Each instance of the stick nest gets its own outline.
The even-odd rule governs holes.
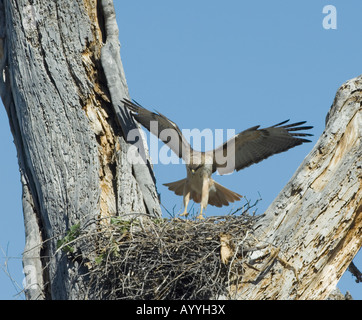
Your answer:
[[[87,266],[89,283],[85,297],[93,299],[205,299],[232,298],[234,288],[235,293],[241,282],[247,262],[247,257],[249,253],[260,248],[260,244],[253,236],[254,225],[261,216],[250,215],[245,210],[242,214],[213,217],[201,221],[187,220],[177,218],[167,219],[153,219],[144,215],[140,215],[128,220],[120,217],[112,218],[106,223],[99,224],[96,231],[86,233],[80,232],[60,243],[59,247],[75,260],[81,257],[83,265]],[[84,251],[81,252],[82,243],[92,244],[94,251],[85,258]]]

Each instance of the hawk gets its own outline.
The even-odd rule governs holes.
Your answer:
[[[192,148],[177,125],[159,112],[155,113],[144,108],[136,102],[124,98],[123,103],[131,112],[134,118],[143,126],[167,145],[177,156],[185,161],[187,174],[186,178],[177,181],[163,184],[177,195],[183,196],[184,212],[180,215],[187,216],[187,207],[190,199],[197,203],[201,203],[200,213],[197,218],[204,219],[203,212],[209,204],[213,206],[220,207],[241,199],[241,195],[224,187],[212,179],[212,174],[217,171],[221,175],[232,173],[234,170],[238,171],[273,155],[310,141],[304,137],[313,135],[308,133],[301,133],[300,130],[310,130],[313,126],[302,126],[306,121],[290,124],[286,124],[289,120],[284,121],[270,127],[259,129],[259,125],[250,128],[239,133],[214,150],[203,152],[197,151]],[[152,121],[156,122],[158,126],[152,126]]]

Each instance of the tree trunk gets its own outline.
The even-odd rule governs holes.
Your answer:
[[[271,244],[269,248],[253,253],[252,259],[266,255],[259,266],[264,272],[263,277],[254,269],[248,269],[248,276],[244,276],[245,282],[238,291],[238,297],[244,299],[325,299],[332,291],[362,245],[362,192],[361,188],[362,174],[362,150],[361,146],[362,128],[361,106],[362,102],[362,75],[342,85],[326,118],[326,128],[313,149],[297,170],[291,179],[266,211],[263,219],[259,220],[255,235],[261,242]]]
[[[120,102],[122,98],[129,96],[119,52],[118,30],[112,1],[107,0],[37,1],[16,0],[10,1],[0,0],[0,93],[7,112],[17,151],[23,189],[23,203],[26,238],[26,244],[23,261],[27,284],[25,293],[28,299],[80,299],[79,290],[87,285],[87,268],[76,260],[72,261],[57,250],[57,243],[72,226],[79,224],[81,228],[97,228],[99,222],[112,216],[120,216],[134,212],[160,217],[161,213],[152,170],[149,164],[132,164],[127,159],[129,146],[126,142],[128,131],[138,128]]]

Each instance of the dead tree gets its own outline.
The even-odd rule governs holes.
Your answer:
[[[128,132],[138,128],[120,101],[129,95],[119,53],[118,32],[112,0],[39,1],[35,3],[24,0],[0,0],[0,93],[7,112],[17,151],[23,189],[23,204],[26,239],[23,262],[28,284],[26,292],[27,299],[55,299],[108,298],[90,288],[90,270],[101,263],[97,243],[82,235],[96,235],[114,217],[123,219],[116,223],[117,243],[111,233],[111,250],[116,251],[132,240],[133,229],[124,223],[132,212],[159,219],[161,214],[151,166],[148,160],[146,147],[140,150],[145,164],[129,162]],[[331,292],[362,244],[361,185],[361,103],[362,81],[359,77],[349,81],[340,88],[326,120],[326,128],[316,145],[266,212],[251,229],[255,246],[243,249],[245,254],[241,263],[242,274],[237,282],[228,276],[226,286],[227,297],[247,299],[323,299]],[[215,264],[222,265],[227,276],[238,259],[239,248],[232,243],[237,223],[233,222],[229,226],[225,222],[222,236],[217,231],[205,239],[217,247],[211,253]],[[163,238],[174,245],[178,243],[170,238],[173,229]],[[209,232],[215,228],[208,223],[199,227]],[[147,220],[148,230],[156,230],[156,224]],[[245,243],[248,231],[244,229],[239,238]],[[146,224],[137,224],[136,230],[142,230]],[[205,264],[211,251],[201,261]],[[71,244],[78,240],[76,250]],[[214,253],[222,255],[219,262]],[[171,230],[163,225],[161,230]],[[187,224],[187,230],[195,230]]]
[[[250,270],[249,279],[239,290],[239,297],[245,299],[325,299],[336,286],[338,281],[345,272],[362,245],[362,192],[361,188],[362,176],[362,117],[361,113],[362,97],[362,75],[343,84],[339,89],[326,119],[326,127],[313,149],[304,160],[291,179],[266,211],[264,218],[258,222],[256,236],[264,242],[272,245],[273,249],[267,252],[253,252],[254,259],[267,253],[267,263],[263,261],[260,268],[266,271],[264,276],[258,278],[256,270]]]
[[[101,0],[47,1],[42,0],[35,3],[24,0],[12,1],[0,0],[0,93],[7,112],[17,151],[23,191],[23,201],[26,241],[23,263],[29,285],[25,295],[30,299],[67,299],[78,298],[79,288],[85,285],[80,275],[87,271],[85,267],[63,258],[61,253],[57,253],[57,241],[71,226],[80,222],[91,229],[95,227],[93,221],[115,215],[120,216],[130,212],[139,212],[158,217],[161,213],[152,170],[149,163],[132,165],[127,159],[128,146],[126,139],[128,132],[137,127],[119,102],[129,94],[119,53],[118,30],[112,1]]]

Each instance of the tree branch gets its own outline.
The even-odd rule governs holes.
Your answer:
[[[358,283],[362,282],[362,273],[356,266],[353,262],[354,261],[352,261],[348,268],[348,269],[356,279],[357,284]]]
[[[119,168],[125,168],[125,172],[121,169],[119,177],[123,176],[121,181],[128,181],[124,174],[131,171],[127,169],[130,165],[136,180],[141,191],[146,209],[149,214],[156,217],[161,217],[162,213],[160,207],[158,195],[155,186],[155,179],[149,159],[147,147],[139,128],[134,121],[128,110],[123,105],[122,101],[125,97],[129,98],[129,94],[120,54],[119,55],[120,45],[118,35],[118,28],[113,4],[113,0],[101,0],[105,22],[106,38],[106,42],[102,48],[101,55],[102,66],[107,80],[107,85],[109,89],[112,103],[118,121],[123,132],[123,137],[121,137],[119,142],[123,149],[123,156],[121,155],[117,158],[120,164]],[[124,142],[131,130],[139,130],[137,135],[143,142],[138,144],[140,154],[144,163],[128,163],[130,158],[128,156],[129,145]],[[121,199],[125,190],[123,187],[119,197],[119,203],[123,204]],[[118,180],[118,185],[122,182]]]
[[[362,102],[362,78],[360,76],[346,82],[338,91],[335,99],[326,119],[326,128],[313,149],[300,166],[288,183],[265,212],[265,217],[260,220],[257,232],[258,238],[280,249],[280,256],[290,265],[294,267],[298,275],[299,282],[292,272],[278,263],[262,278],[255,282],[247,282],[238,293],[241,299],[325,299],[334,288],[341,277],[362,245],[362,213],[361,168],[362,150],[361,146],[362,128],[361,106]]]

